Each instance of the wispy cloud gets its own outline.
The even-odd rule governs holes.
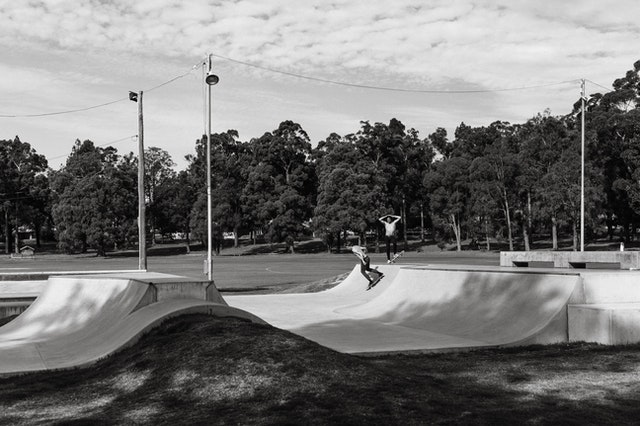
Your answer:
[[[446,90],[511,88],[585,78],[607,85],[624,73],[639,56],[637,49],[639,4],[633,0],[567,2],[515,0],[478,1],[444,0],[398,0],[391,2],[364,0],[189,0],[72,0],[21,1],[0,0],[0,49],[0,91],[10,96],[0,112],[30,112],[102,103],[126,94],[126,90],[148,88],[182,72],[209,52],[272,69],[321,78],[375,86]],[[577,87],[560,87],[542,91],[493,94],[466,97],[404,96],[348,90],[321,83],[305,81],[217,59],[216,68],[225,75],[215,94],[219,100],[217,126],[231,123],[249,138],[277,127],[264,128],[265,123],[300,116],[313,131],[312,140],[324,139],[331,131],[356,131],[358,122],[349,128],[339,128],[354,117],[374,120],[397,112],[417,121],[424,110],[423,120],[405,125],[426,129],[492,119],[525,119],[550,106],[555,113],[565,113],[577,96]],[[156,135],[158,143],[172,144],[178,137],[169,130],[195,128],[193,135],[199,136],[202,118],[201,105],[193,101],[203,94],[196,75],[173,89],[156,92],[152,97],[166,109],[154,110],[163,128]],[[117,139],[116,126],[103,130],[104,117],[88,123],[69,116],[69,126],[87,132],[105,130],[104,139]],[[112,123],[129,123],[130,106],[109,110]],[[35,132],[38,123],[23,128],[21,121],[17,131]],[[258,89],[264,95],[257,101],[251,97]],[[148,134],[153,135],[152,117]],[[64,127],[47,125],[49,129]]]
[[[399,0],[392,3],[371,1],[293,2],[288,0],[190,1],[155,0],[131,2],[123,0],[109,2],[84,0],[80,1],[15,2],[3,1],[0,5],[3,22],[0,37],[5,43],[17,39],[32,43],[44,43],[64,49],[90,48],[113,52],[137,52],[141,54],[179,57],[198,56],[210,51],[283,69],[316,74],[336,73],[336,68],[357,69],[419,77],[426,83],[461,79],[489,86],[497,83],[522,82],[526,70],[544,80],[568,77],[562,70],[562,61],[588,56],[595,50],[610,56],[630,54],[632,50],[631,36],[637,36],[636,15],[628,12],[639,8],[634,1],[618,1],[614,8],[599,2],[531,2],[527,1],[491,2],[433,1]]]

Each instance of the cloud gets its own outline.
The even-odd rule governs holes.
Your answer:
[[[365,1],[295,2],[282,0],[200,1],[146,0],[133,3],[123,0],[109,2],[84,0],[79,2],[57,1],[43,3],[39,6],[5,1],[0,7],[5,23],[0,31],[0,40],[23,39],[34,43],[43,42],[64,49],[103,49],[108,52],[134,52],[172,57],[200,56],[209,51],[275,68],[320,76],[335,73],[339,68],[369,70],[376,79],[379,73],[401,75],[420,80],[424,85],[462,80],[488,87],[503,84],[510,85],[523,80],[523,73],[535,74],[543,81],[567,78],[567,74],[555,71],[567,61],[587,63],[595,48],[602,55],[631,55],[630,37],[638,32],[633,13],[618,14],[615,10],[639,10],[634,1],[618,2],[614,8],[597,1],[581,2],[579,8],[573,3],[530,2],[526,1],[478,3],[458,1],[432,1],[426,6],[419,0],[398,0],[393,3]],[[366,82],[367,76],[361,73],[361,80]]]
[[[398,0],[391,2],[364,0],[189,0],[63,0],[29,1],[0,0],[0,49],[0,92],[8,94],[0,113],[34,113],[84,107],[118,99],[131,90],[145,90],[182,73],[211,53],[290,73],[357,84],[423,90],[504,89],[587,78],[607,86],[639,60],[635,43],[639,30],[636,21],[640,7],[634,0],[617,0],[614,5],[594,0],[575,2],[536,2],[525,0],[467,1],[453,0]],[[314,142],[334,131],[341,133],[357,131],[360,120],[387,121],[396,115],[424,136],[440,126],[450,129],[462,121],[479,125],[496,120],[523,121],[550,106],[556,114],[566,113],[579,94],[577,84],[554,86],[538,90],[461,95],[432,95],[363,90],[300,79],[216,58],[214,66],[222,81],[216,88],[214,132],[236,127],[244,139],[275,129],[281,120],[299,118]],[[202,133],[202,85],[199,72],[145,96],[149,125],[148,134],[152,144],[182,155],[192,148],[191,142]],[[111,141],[135,132],[135,106],[118,104],[107,110],[47,120],[20,120],[7,125],[13,134],[27,135],[33,140],[64,139],[64,147],[54,150],[50,143],[43,146],[58,153],[77,137]]]

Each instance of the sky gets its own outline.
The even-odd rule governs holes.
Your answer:
[[[552,115],[566,115],[580,96],[580,79],[586,79],[586,94],[605,91],[640,59],[638,48],[640,3],[634,0],[507,0],[503,1],[407,0],[382,1],[376,0],[188,0],[0,0],[0,139],[19,138],[47,157],[54,170],[63,165],[76,139],[89,139],[99,146],[114,146],[120,153],[137,152],[138,105],[128,100],[128,91],[143,92],[144,144],[169,151],[178,169],[186,168],[185,155],[195,153],[195,143],[206,131],[204,71],[207,55],[212,54],[212,69],[221,81],[212,88],[212,133],[235,129],[243,142],[275,130],[282,121],[291,120],[302,125],[314,146],[334,132],[343,135],[358,132],[362,120],[387,123],[394,117],[425,138],[440,126],[448,130],[450,140],[457,125],[485,126],[497,120],[520,124],[549,108]]]

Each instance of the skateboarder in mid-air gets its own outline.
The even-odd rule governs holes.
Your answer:
[[[359,258],[361,266],[361,274],[368,280],[369,284],[368,289],[374,286],[384,275],[376,269],[370,268],[370,259],[366,253],[366,248],[365,248],[356,245],[352,247],[352,252]],[[374,280],[369,273],[374,273],[378,275]]]
[[[393,250],[394,258],[396,258],[397,247],[396,234],[395,236],[396,228],[396,223],[401,219],[400,216],[392,215],[385,215],[378,219],[384,225],[385,229],[385,236],[386,248],[387,262],[390,263],[392,262],[390,251],[391,242],[393,244]]]

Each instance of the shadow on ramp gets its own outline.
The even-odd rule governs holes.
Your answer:
[[[17,318],[0,328],[0,375],[83,366],[91,364],[119,349],[135,343],[143,333],[168,318],[187,313],[203,313],[218,316],[235,316],[262,323],[263,321],[248,313],[221,303],[216,303],[181,293],[179,284],[192,285],[189,279],[164,274],[141,273],[125,275],[111,274],[99,276],[51,277],[39,297]],[[163,299],[157,302],[160,282],[174,291],[171,295],[166,289],[161,293]],[[155,295],[155,301],[150,295]]]

